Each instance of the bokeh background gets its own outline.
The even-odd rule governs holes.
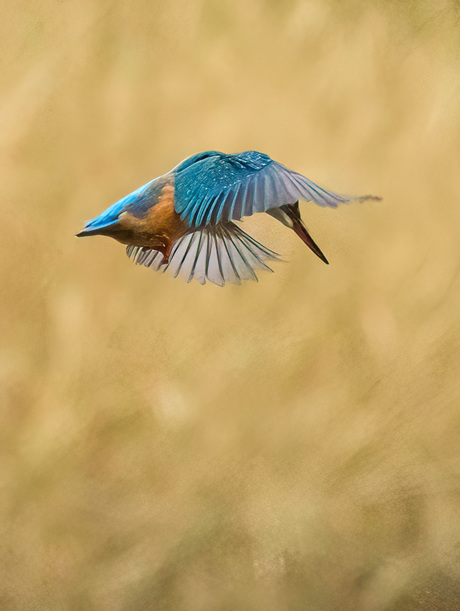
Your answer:
[[[2,1],[0,126],[2,227],[1,251],[0,456],[0,608],[11,610],[75,609],[96,610],[451,610],[460,609],[460,234],[460,70],[460,4],[449,0],[379,1],[288,0],[54,1]],[[302,203],[302,216],[332,264],[325,266],[293,235],[273,220],[248,219],[244,227],[289,259],[256,283],[222,288],[186,283],[131,264],[121,245],[104,237],[78,241],[73,234],[105,207],[193,153],[208,149],[227,151],[260,150],[336,192],[382,195],[383,200],[328,210]]]

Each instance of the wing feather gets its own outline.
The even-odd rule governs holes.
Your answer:
[[[264,270],[273,271],[266,263],[270,260],[279,260],[279,256],[248,235],[233,223],[220,224],[216,226],[208,226],[187,234],[177,242],[171,253],[169,263],[163,263],[163,255],[157,251],[144,247],[127,246],[127,254],[137,263],[163,272],[168,271],[176,278],[179,274],[188,282],[196,278],[202,285],[207,281],[222,286],[227,282],[239,284],[244,280],[257,280],[256,270]]]
[[[234,212],[237,200],[240,196],[240,191],[242,186],[241,182],[235,186],[234,190],[234,194],[230,205],[226,211],[225,208],[222,212],[222,221],[226,222],[230,219],[236,218]],[[228,195],[229,195],[229,200],[231,195],[231,190]]]
[[[243,265],[240,264],[238,271],[238,275],[243,279],[248,279],[251,277],[255,280],[257,280],[257,276],[244,255],[244,251],[243,250],[238,243],[238,241],[234,239],[233,235],[229,232],[228,238]],[[237,263],[237,260],[234,262]],[[242,273],[244,276],[242,277]]]
[[[203,232],[199,232],[198,235],[198,244],[197,244],[195,257],[192,266],[188,280],[189,283],[195,275],[195,271],[201,252],[202,242],[203,236]]]
[[[374,199],[369,195],[359,197],[336,194],[321,187],[299,173],[291,171],[266,155],[255,151],[248,151],[234,155],[212,151],[205,154],[201,154],[177,166],[175,177],[175,207],[182,219],[186,220],[191,228],[200,226],[215,225],[232,220],[238,220],[245,216],[294,203],[300,199],[311,201],[320,206],[337,207],[338,204],[359,200]]]

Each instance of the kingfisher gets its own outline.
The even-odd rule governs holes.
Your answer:
[[[235,222],[257,213],[266,213],[294,231],[309,248],[327,265],[328,261],[311,236],[300,217],[299,200],[315,203],[320,206],[336,208],[338,204],[380,198],[370,195],[358,197],[336,194],[321,187],[299,173],[290,170],[263,153],[252,151],[230,154],[214,151],[206,151],[187,157],[167,173],[152,180],[113,204],[98,216],[88,222],[77,237],[100,235],[108,236],[126,245],[127,254],[136,263],[161,271],[167,271],[188,281],[196,278],[202,285],[207,281],[222,286],[227,282],[239,284],[244,280],[257,280],[256,270],[272,270],[267,263],[281,258],[278,254],[263,245],[245,232]]]

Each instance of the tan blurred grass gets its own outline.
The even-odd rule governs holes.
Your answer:
[[[460,607],[459,554],[459,206],[459,79],[458,4],[443,2],[387,3],[292,1],[130,3],[42,2],[3,4],[0,107],[3,218],[2,261],[0,481],[1,541],[0,607],[7,609],[456,609]],[[308,226],[332,262],[327,269],[279,226],[263,224],[261,237],[291,260],[256,285],[221,288],[190,285],[132,266],[119,244],[105,240],[77,241],[72,237],[86,219],[191,153],[210,148],[231,151],[258,149],[335,190],[383,195],[384,202],[329,211],[302,204]]]

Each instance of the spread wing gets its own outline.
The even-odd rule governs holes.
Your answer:
[[[326,190],[299,173],[291,171],[265,154],[254,151],[248,151],[233,155],[213,151],[208,153],[203,153],[188,159],[175,168],[175,208],[183,220],[187,220],[190,227],[213,225],[231,220],[235,220],[287,204],[293,204],[301,199],[312,202],[323,207],[336,207],[341,203],[372,198],[372,196],[356,197],[336,194]]]
[[[238,284],[245,280],[257,280],[256,270],[272,270],[266,262],[281,259],[278,255],[258,242],[239,228],[234,223],[230,222],[194,230],[182,237],[173,247],[168,263],[163,263],[164,258],[162,254],[155,250],[145,247],[127,246],[127,253],[135,262],[159,271],[169,271],[175,278],[179,275],[189,282],[193,279],[197,279],[203,285],[207,280],[222,287],[226,282]]]

